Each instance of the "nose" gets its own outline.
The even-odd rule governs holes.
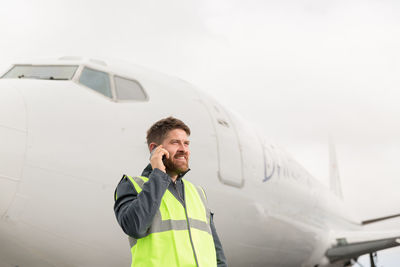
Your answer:
[[[27,123],[25,103],[21,94],[15,86],[15,81],[11,81],[11,79],[0,79],[0,217],[4,214],[11,203],[17,190],[18,184],[22,177],[22,171],[26,148],[27,130]]]
[[[179,147],[179,151],[184,152],[185,152],[185,153],[189,151],[189,150],[188,146],[183,143],[180,143]]]

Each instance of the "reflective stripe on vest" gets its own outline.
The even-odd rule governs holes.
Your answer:
[[[206,199],[204,191],[200,188],[195,186],[187,180],[182,179],[184,186],[186,211],[182,204],[167,189],[162,198],[160,206],[145,237],[139,239],[129,238],[132,256],[132,266],[139,267],[149,267],[164,266],[169,267],[183,266],[188,267],[197,266],[196,259],[199,267],[214,267],[217,265],[215,247],[210,227],[210,213],[207,207]],[[140,193],[145,182],[149,179],[143,176],[137,177],[131,177],[127,176],[132,183],[138,193]]]

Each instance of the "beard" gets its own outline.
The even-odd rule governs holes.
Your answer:
[[[163,161],[164,164],[166,168],[167,172],[172,172],[179,175],[180,174],[187,171],[188,169],[188,165],[187,161],[185,164],[178,164],[174,163],[173,159],[169,159],[165,158]]]

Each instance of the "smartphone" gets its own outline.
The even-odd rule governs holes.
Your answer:
[[[154,150],[159,146],[155,146],[151,152],[150,153],[150,158],[149,158],[150,160],[152,156],[154,152]],[[162,160],[165,166],[165,163],[166,155],[163,155]]]

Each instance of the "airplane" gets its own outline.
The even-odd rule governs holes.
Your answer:
[[[74,57],[64,57],[52,60],[31,61],[12,65],[0,78],[0,266],[15,267],[80,266],[130,266],[131,256],[127,237],[120,228],[113,213],[114,191],[123,174],[139,175],[148,163],[149,152],[145,140],[145,132],[155,121],[171,115],[184,121],[192,129],[190,170],[186,178],[205,189],[210,207],[215,214],[214,221],[230,266],[310,267],[335,266],[353,266],[361,255],[369,254],[374,267],[376,251],[400,245],[400,232],[367,232],[363,225],[399,216],[395,215],[362,222],[353,216],[343,200],[334,145],[330,146],[330,189],[314,178],[283,149],[252,129],[239,115],[227,109],[212,98],[185,81],[135,65],[129,67],[93,59]]]

